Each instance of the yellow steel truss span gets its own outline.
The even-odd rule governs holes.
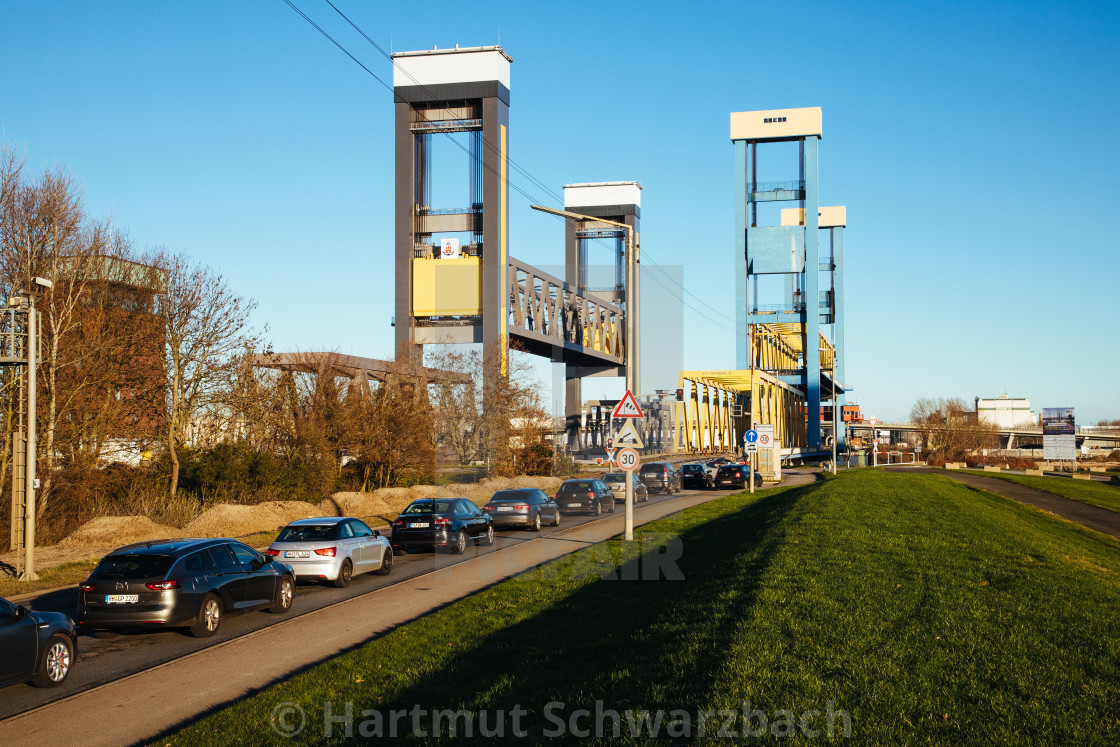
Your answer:
[[[679,378],[679,387],[683,390],[684,400],[676,403],[675,423],[677,428],[672,440],[675,452],[736,451],[746,430],[758,424],[774,424],[777,442],[784,447],[806,446],[807,442],[804,414],[805,396],[800,390],[761,370],[726,370],[722,371],[682,371]]]
[[[804,326],[800,323],[751,324],[751,350],[754,356],[754,367],[766,370],[794,370],[804,365],[801,359],[805,346],[805,335]],[[832,370],[835,353],[834,345],[821,333],[819,341],[821,370]]]
[[[673,440],[674,449],[686,452],[736,450],[746,429],[759,424],[775,424],[775,437],[783,447],[807,446],[805,410],[806,400],[803,390],[781,381],[779,375],[804,371],[805,327],[799,323],[750,324],[750,347],[753,368],[748,370],[702,371],[682,371],[679,380],[679,388],[683,389],[684,401],[677,403],[674,421],[677,425]],[[821,334],[819,344],[822,370],[833,370],[835,347]]]

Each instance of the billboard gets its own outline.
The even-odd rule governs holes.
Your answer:
[[[1074,408],[1043,408],[1042,413],[1043,443],[1043,451],[1044,459],[1059,461],[1076,460],[1076,448]]]
[[[1075,435],[1075,425],[1074,408],[1043,408],[1042,413],[1043,435]]]

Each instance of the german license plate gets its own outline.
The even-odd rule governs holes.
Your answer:
[[[572,508],[577,508],[581,506],[581,504],[579,503],[569,503],[568,502],[567,507]]]
[[[410,524],[410,528],[428,528],[431,524],[428,522],[415,522]]]
[[[123,594],[121,595],[106,595],[105,600],[105,604],[121,604],[134,603],[138,602],[138,595],[134,594]]]
[[[515,510],[512,507],[508,506],[498,506],[497,509],[500,512],[507,512]]]
[[[310,551],[285,551],[285,558],[310,558]]]

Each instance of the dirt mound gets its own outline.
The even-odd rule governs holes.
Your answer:
[[[254,505],[218,504],[209,509],[189,524],[183,531],[183,536],[194,537],[237,537],[261,532],[274,531],[297,519],[319,516],[324,514],[318,507],[306,502],[294,501],[273,501]],[[330,516],[334,513],[330,506],[324,506]]]
[[[147,517],[137,516],[112,516],[96,518],[88,522],[63,540],[60,545],[68,547],[83,546],[110,546],[117,547],[136,542],[157,539],[174,538],[182,536],[181,530],[169,526],[157,524]]]
[[[351,492],[338,492],[317,506],[322,515],[329,515],[332,511],[339,515],[358,517],[368,517],[391,513],[392,511],[386,501],[373,493]]]

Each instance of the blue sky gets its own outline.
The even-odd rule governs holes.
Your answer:
[[[685,366],[696,369],[733,367],[733,176],[727,117],[731,111],[821,106],[825,122],[820,158],[821,204],[846,204],[848,382],[866,413],[902,418],[919,396],[1028,396],[1034,406],[1075,406],[1081,423],[1120,417],[1117,238],[1109,219],[1118,206],[1118,3],[443,3],[337,2],[375,42],[399,50],[501,44],[512,57],[511,156],[555,193],[564,183],[635,179],[643,184],[642,247],[645,261],[684,267],[685,301],[710,318],[685,308]],[[1,3],[0,139],[26,150],[31,167],[66,164],[85,189],[87,209],[127,227],[137,243],[184,251],[220,270],[236,290],[257,300],[277,349],[332,349],[379,358],[392,353],[392,95],[279,0],[247,2],[8,2]],[[511,190],[511,254],[538,266],[562,262],[563,224],[528,208],[528,200]],[[391,81],[391,64],[320,0],[293,0],[383,80]],[[516,175],[512,181],[548,205],[559,201]]]

